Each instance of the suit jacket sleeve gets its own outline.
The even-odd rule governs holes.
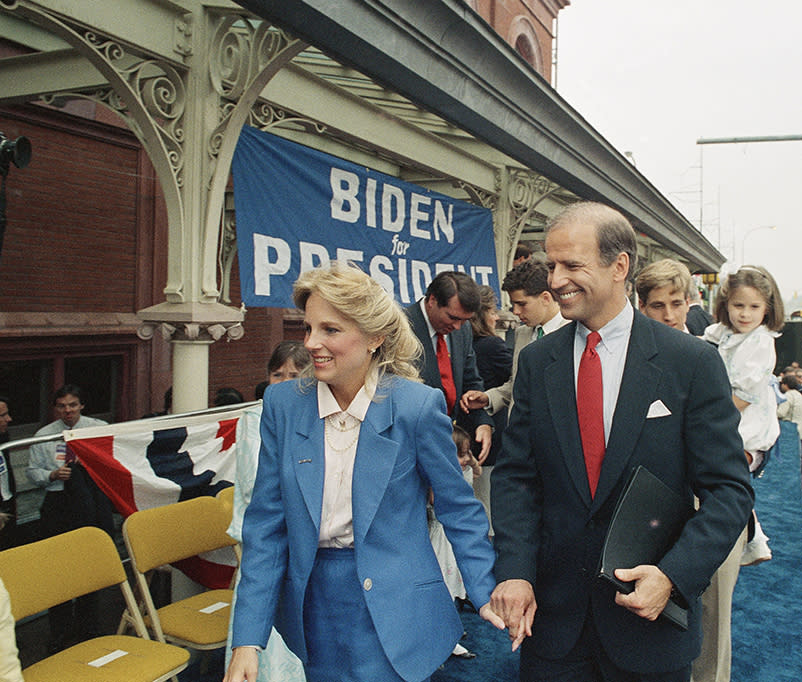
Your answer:
[[[498,458],[491,474],[491,499],[492,515],[495,534],[494,545],[497,551],[495,575],[498,582],[514,578],[527,579],[534,587],[536,575],[536,561],[539,547],[542,497],[542,482],[530,454],[530,425],[534,417],[531,413],[530,402],[532,378],[528,353],[521,353],[513,390],[515,402],[504,437],[502,454]]]
[[[512,396],[513,386],[517,371],[518,362],[518,358],[522,349],[528,344],[532,337],[532,332],[530,327],[526,326],[516,328],[512,364],[512,370],[510,378],[503,384],[497,387],[488,389],[487,392],[489,403],[485,410],[492,415],[507,407],[509,407],[512,401]]]
[[[489,601],[491,592],[495,585],[493,578],[494,551],[488,540],[489,525],[484,509],[465,480],[459,467],[456,451],[451,435],[451,425],[445,414],[445,406],[442,394],[431,393],[419,410],[420,416],[415,436],[418,467],[432,487],[436,517],[442,524],[453,549],[468,594],[473,603],[480,607]]]
[[[274,622],[281,584],[287,568],[288,548],[287,530],[281,494],[280,473],[280,448],[275,421],[275,412],[271,403],[272,391],[267,391],[264,396],[264,404],[261,422],[261,445],[257,472],[250,504],[245,513],[242,525],[243,552],[233,625],[232,646],[250,645],[265,646]]]
[[[456,344],[461,342],[461,354],[456,357],[452,357],[452,365],[454,372],[455,382],[458,381],[458,375],[462,376],[462,382],[456,386],[457,390],[457,401],[464,392],[471,390],[484,391],[484,384],[478,370],[472,340],[471,326],[467,323],[460,330],[452,333],[452,354],[454,354]],[[474,430],[480,425],[485,424],[493,427],[493,421],[484,409],[475,409],[468,415],[470,423]],[[459,361],[461,368],[455,366]],[[461,412],[457,406],[455,410]]]

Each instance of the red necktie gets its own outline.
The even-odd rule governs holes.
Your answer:
[[[596,489],[605,452],[605,443],[603,405],[603,387],[600,357],[595,349],[601,338],[598,332],[592,332],[587,339],[585,350],[582,355],[578,371],[577,390],[577,412],[583,449],[591,495],[595,495]]]
[[[446,400],[449,415],[452,411],[456,401],[456,388],[454,383],[450,359],[444,335],[437,334],[436,354],[441,381]]]

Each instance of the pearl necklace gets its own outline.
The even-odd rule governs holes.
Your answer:
[[[358,428],[360,424],[359,420],[352,418],[349,420],[344,417],[335,418],[335,415],[329,415],[325,420],[324,431],[326,442],[331,450],[339,453],[348,451],[357,441],[359,434]],[[348,444],[343,447],[336,446],[331,440],[329,427],[341,433],[346,433],[350,431],[356,431]],[[345,425],[352,420],[350,426]]]

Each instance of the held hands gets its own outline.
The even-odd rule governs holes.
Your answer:
[[[528,581],[520,579],[512,579],[498,583],[491,596],[490,605],[493,611],[507,627],[512,645],[512,651],[516,651],[526,637],[532,635],[532,626],[537,606],[532,585]]]
[[[655,565],[640,565],[630,569],[616,569],[615,574],[616,578],[627,582],[635,580],[635,590],[629,594],[616,593],[615,603],[626,608],[635,614],[650,621],[656,620],[665,607],[672,591],[672,584],[668,577]]]
[[[489,403],[489,398],[487,394],[481,391],[475,390],[470,390],[463,394],[460,400],[459,404],[462,410],[466,413],[474,409],[478,409],[486,407]]]
[[[241,647],[237,647],[232,650],[232,656],[225,676],[222,682],[256,682],[258,669],[258,649],[247,646]]]

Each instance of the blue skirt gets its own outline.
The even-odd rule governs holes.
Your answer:
[[[380,642],[365,601],[362,586],[357,575],[354,549],[320,548],[318,552],[305,596],[304,611],[304,628],[308,658],[305,668],[307,682],[404,682],[392,666]]]

